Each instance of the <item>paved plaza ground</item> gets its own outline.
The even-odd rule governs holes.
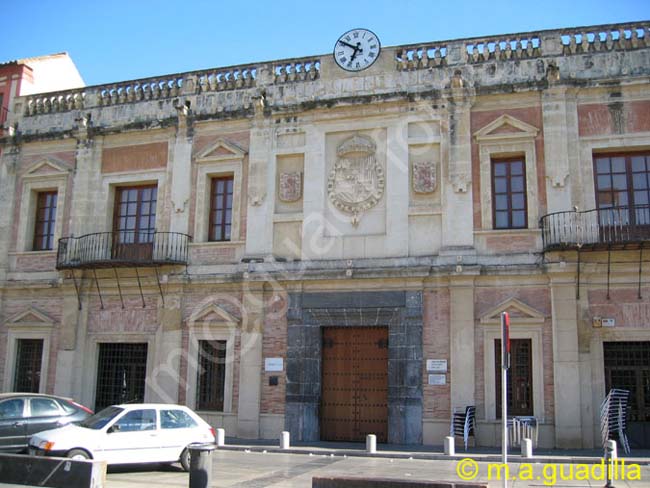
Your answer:
[[[359,444],[339,444],[323,443],[293,447],[287,451],[280,450],[277,445],[260,443],[252,445],[231,444],[213,452],[213,488],[267,488],[310,488],[313,476],[340,476],[377,477],[435,481],[459,481],[458,464],[467,457],[477,462],[468,466],[479,470],[474,482],[488,482],[489,487],[503,487],[503,482],[496,479],[488,480],[489,463],[500,463],[500,453],[494,449],[472,449],[466,454],[461,448],[454,459],[443,455],[440,449],[433,449],[420,446],[380,446],[376,455],[367,455]],[[515,479],[507,485],[512,488],[553,486],[574,487],[602,487],[606,483],[601,479],[561,479],[562,475],[577,474],[576,469],[580,465],[599,476],[600,453],[596,450],[595,451],[538,451],[530,461],[515,454],[511,455],[510,478],[523,477],[527,480]],[[189,475],[177,466],[138,465],[134,466],[113,466],[108,470],[106,488],[121,488],[154,487],[161,488],[185,488],[189,486]],[[632,456],[624,457],[626,469],[633,463],[638,464],[639,480],[617,480],[612,484],[617,488],[650,488],[650,451],[633,451]],[[7,488],[11,486],[0,483],[0,487]]]

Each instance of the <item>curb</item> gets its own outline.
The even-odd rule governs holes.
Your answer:
[[[249,446],[225,445],[217,448],[217,450],[261,453],[295,454],[328,457],[358,457],[425,460],[446,461],[456,461],[467,458],[473,459],[479,462],[501,463],[501,455],[491,454],[478,454],[472,453],[449,455],[430,453],[418,453],[387,451],[378,451],[372,454],[362,450],[317,448],[313,449],[305,448],[295,448],[283,449],[272,446]],[[508,462],[516,464],[525,463],[564,464],[601,464],[603,457],[559,456],[542,455],[524,458],[516,454],[508,454]],[[650,465],[650,458],[634,458],[618,457],[630,463],[645,466]]]

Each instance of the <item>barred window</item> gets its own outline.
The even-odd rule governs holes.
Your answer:
[[[225,380],[226,356],[226,347],[227,341],[221,341],[199,340],[199,363],[197,397],[197,409],[202,410],[208,410],[223,411],[224,402]]]

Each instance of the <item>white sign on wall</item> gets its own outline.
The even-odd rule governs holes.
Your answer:
[[[431,372],[446,373],[447,371],[447,359],[427,359],[426,364],[427,372]]]
[[[265,371],[268,372],[272,372],[283,371],[283,358],[265,358]]]
[[[446,383],[446,374],[429,374],[428,377],[428,384],[431,385],[445,385]]]

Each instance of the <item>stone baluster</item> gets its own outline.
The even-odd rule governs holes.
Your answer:
[[[512,46],[510,41],[508,40],[506,40],[505,47],[505,59],[508,60],[512,59],[513,56],[512,51]]]
[[[441,49],[437,48],[434,54],[435,65],[438,66],[442,65],[444,60],[443,61]]]
[[[623,50],[626,49],[626,38],[624,29],[620,28],[617,32],[618,32],[618,39],[617,44],[614,48],[619,49]]]
[[[405,49],[402,51],[401,60],[401,69],[403,70],[407,70],[408,68],[408,51],[409,50]]]
[[[599,52],[603,50],[603,46],[601,40],[601,33],[599,32],[595,32],[594,37],[593,45],[595,52]]]
[[[516,38],[515,41],[516,50],[516,54],[518,59],[522,59],[526,57],[526,52],[524,47],[523,40],[522,38]]]
[[[585,53],[589,52],[589,46],[588,35],[585,31],[580,33],[581,39],[580,48],[580,52]]]
[[[495,43],[494,56],[496,60],[500,60],[503,59],[503,54],[501,48],[501,43],[502,42],[498,41]]]
[[[570,33],[570,54],[576,54],[578,49],[577,44],[577,40],[576,35],[572,33],[571,35]]]
[[[626,37],[626,49],[635,49],[638,45],[636,37],[636,29],[634,28],[630,28],[629,31],[629,37]]]

